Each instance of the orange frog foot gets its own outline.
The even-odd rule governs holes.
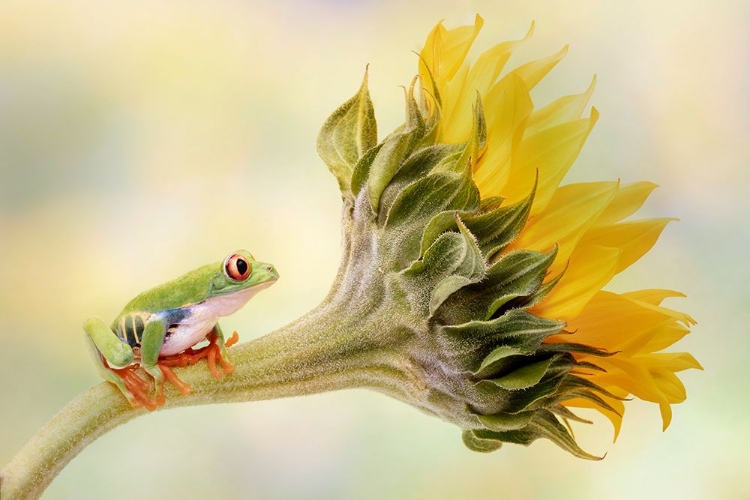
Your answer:
[[[217,340],[216,334],[212,332],[206,337],[210,344],[198,349],[189,348],[181,353],[159,359],[159,365],[162,369],[177,366],[186,366],[194,364],[206,357],[212,375],[216,378],[221,378],[222,374],[217,367],[217,360],[220,364],[225,375],[234,372],[234,366],[227,359],[222,356]],[[239,338],[236,331],[224,342],[227,348],[238,342]]]
[[[183,396],[191,392],[191,386],[179,379],[171,367],[182,367],[194,364],[206,357],[211,374],[216,378],[221,378],[222,374],[217,365],[218,360],[224,374],[231,374],[234,370],[234,366],[226,358],[221,355],[221,351],[217,342],[217,337],[213,332],[206,337],[210,344],[198,349],[189,348],[181,353],[160,358],[157,363],[164,376],[164,381],[170,381]],[[135,364],[125,368],[112,370],[121,377],[133,397],[130,401],[134,408],[144,407],[151,412],[165,403],[163,394],[152,401],[148,395],[149,384],[136,373],[140,365]],[[230,347],[238,342],[239,337],[236,331],[225,342],[225,347]]]
[[[150,411],[155,410],[159,405],[157,401],[151,401],[148,395],[149,383],[142,379],[136,372],[140,366],[139,364],[134,364],[122,369],[109,368],[114,372],[122,379],[132,396],[129,401],[133,408],[138,408],[143,407]]]

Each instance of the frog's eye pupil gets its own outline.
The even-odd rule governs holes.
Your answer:
[[[240,275],[245,275],[246,272],[248,268],[247,262],[246,261],[242,259],[238,259],[236,262],[236,266],[238,271]]]

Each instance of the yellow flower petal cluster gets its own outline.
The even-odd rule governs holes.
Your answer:
[[[593,382],[621,399],[630,395],[659,404],[665,430],[671,419],[671,405],[686,400],[685,388],[675,373],[690,368],[702,368],[691,354],[659,352],[681,339],[695,322],[689,315],[661,306],[663,299],[683,295],[672,290],[642,290],[621,294],[601,290],[613,278],[649,251],[670,219],[662,218],[622,222],[639,209],[656,185],[647,181],[622,186],[618,181],[577,183],[559,186],[597,121],[598,113],[594,107],[584,116],[596,80],[581,94],[562,97],[536,110],[529,92],[566,55],[567,47],[547,58],[529,62],[500,75],[515,48],[533,34],[534,24],[522,40],[499,43],[479,56],[473,64],[466,63],[467,55],[484,22],[477,14],[475,24],[448,30],[440,23],[430,32],[420,56],[420,71],[425,107],[432,116],[439,112],[438,142],[459,143],[469,140],[473,119],[473,105],[480,96],[487,126],[486,146],[473,165],[474,178],[483,198],[500,195],[508,205],[524,199],[538,182],[530,217],[521,234],[505,252],[520,248],[548,252],[557,245],[559,251],[546,280],[560,279],[545,299],[530,309],[536,316],[566,321],[565,332],[552,337],[547,341],[582,344],[614,353],[609,357],[575,354],[577,359],[595,364],[603,370],[579,371]],[[594,408],[611,419],[617,438],[625,406],[619,398],[603,397],[617,414],[582,398],[565,401],[565,406]]]

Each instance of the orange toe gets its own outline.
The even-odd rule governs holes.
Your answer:
[[[169,365],[160,362],[156,364],[158,365],[164,376],[165,380],[171,382],[183,396],[188,395],[191,391],[191,386],[180,379],[177,376],[170,367]]]
[[[226,340],[225,345],[228,348],[234,345],[239,341],[239,337],[237,332],[235,331],[234,331],[231,337],[230,337]]]
[[[150,385],[135,373],[139,365],[135,364],[122,369],[112,369],[122,379],[132,396],[130,403],[133,408],[138,408],[143,407],[150,411],[156,410],[158,403],[152,402],[148,396],[147,392]]]

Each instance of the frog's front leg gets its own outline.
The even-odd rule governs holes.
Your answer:
[[[224,332],[221,331],[221,327],[217,322],[211,333],[216,336],[216,344],[218,348],[218,357],[222,367],[227,375],[234,371],[234,365],[229,362],[229,358],[227,356],[227,346],[224,340]],[[215,362],[214,364],[214,368],[211,369],[211,373],[215,376]],[[211,341],[209,333],[209,343]],[[235,332],[234,337],[237,333]]]
[[[84,324],[85,338],[89,351],[102,378],[114,384],[134,407],[140,406],[140,404],[129,389],[121,376],[114,372],[111,368],[118,369],[124,368],[132,364],[134,360],[134,354],[130,346],[126,344],[98,317],[90,317]]]
[[[143,368],[154,378],[155,386],[155,401],[157,405],[163,404],[163,387],[164,375],[161,369],[158,365],[159,355],[164,342],[167,326],[163,321],[156,319],[152,319],[147,323],[142,336],[141,343],[141,363]]]

